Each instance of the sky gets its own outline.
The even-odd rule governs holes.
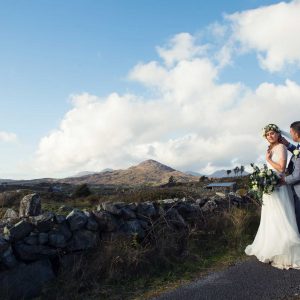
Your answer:
[[[208,174],[220,169],[231,169],[238,165],[249,166],[250,162],[263,163],[267,144],[260,133],[267,123],[275,123],[287,132],[292,122],[300,119],[300,44],[298,29],[300,25],[300,1],[271,1],[257,0],[225,1],[133,0],[128,1],[116,0],[0,0],[0,178],[24,179],[47,177],[61,178],[83,171],[100,171],[105,168],[124,169],[148,159],[153,159],[182,171],[188,170]]]

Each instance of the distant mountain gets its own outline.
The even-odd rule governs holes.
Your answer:
[[[184,173],[188,175],[197,176],[202,177],[200,176],[204,176],[203,175],[197,172],[191,171],[185,171]]]
[[[114,170],[110,168],[106,168],[101,171],[102,172],[110,172]]]
[[[85,171],[79,172],[73,176],[71,177],[82,177],[84,176],[98,174],[104,172],[109,172],[113,171],[113,169],[107,168],[103,169],[103,170],[99,172],[91,171]]]
[[[151,159],[142,162],[135,166],[130,167],[124,170],[115,170],[97,173],[80,177],[66,178],[58,181],[73,184],[80,184],[84,183],[93,184],[103,184],[126,185],[140,185],[144,184],[149,185],[158,185],[163,184],[168,182],[170,176],[173,176],[176,181],[180,182],[184,182],[197,181],[198,177],[186,174],[182,172],[176,170],[157,161]]]
[[[79,172],[74,175],[74,177],[79,177],[95,174],[99,173],[98,172],[86,171],[81,171],[83,172]]]
[[[232,171],[228,176],[226,170],[218,170],[209,175],[209,177],[219,178],[228,177],[233,177],[240,176],[240,173],[237,174],[239,175],[234,175],[236,174]],[[243,176],[245,176],[249,174],[248,172],[244,171],[242,175]]]

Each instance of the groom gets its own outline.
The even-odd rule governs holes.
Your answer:
[[[290,133],[293,141],[299,144],[296,146],[288,142],[285,138],[281,137],[279,141],[286,146],[288,150],[293,154],[288,165],[287,170],[288,175],[284,179],[284,183],[291,185],[294,194],[295,210],[297,223],[298,227],[298,231],[300,232],[300,121],[295,121],[290,126]]]

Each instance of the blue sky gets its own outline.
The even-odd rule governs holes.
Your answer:
[[[75,106],[69,96],[85,94],[98,96],[98,101],[106,101],[111,93],[132,94],[146,102],[157,96],[155,91],[139,77],[132,80],[127,76],[138,65],[146,64],[152,61],[163,64],[163,58],[159,55],[156,47],[170,47],[169,42],[175,36],[181,33],[187,33],[195,38],[198,44],[208,44],[213,45],[206,54],[206,59],[210,59],[226,42],[232,33],[227,33],[219,40],[208,30],[214,24],[225,25],[230,32],[230,23],[224,16],[276,5],[279,1],[134,1],[42,1],[0,1],[0,99],[1,103],[0,118],[0,131],[15,135],[11,140],[0,139],[0,178],[27,178],[41,176],[65,176],[88,168],[98,170],[106,167],[123,168],[149,157],[142,154],[117,158],[115,165],[95,151],[88,156],[64,165],[64,157],[57,157],[62,167],[47,171],[47,166],[40,167],[40,162],[36,163],[36,154],[41,148],[41,140],[56,131],[63,131],[60,126]],[[239,95],[242,99],[249,88],[254,93],[260,84],[267,82],[277,85],[284,84],[287,79],[300,83],[298,68],[293,66],[297,58],[293,58],[293,64],[288,64],[275,72],[270,69],[261,67],[259,63],[258,52],[266,53],[268,49],[261,50],[260,43],[250,46],[246,43],[247,50],[232,55],[231,62],[218,69],[213,81],[216,85],[225,83],[232,84],[240,83],[247,88]],[[242,158],[236,155],[218,158],[216,163],[212,160],[205,164],[202,157],[199,164],[196,159],[185,164],[178,162],[182,159],[173,153],[170,157],[158,156],[159,150],[153,158],[177,168],[207,172],[216,168],[229,167],[236,162],[243,163]],[[183,137],[180,128],[173,131],[168,131],[135,145],[139,150],[145,146],[154,147],[174,136]],[[206,135],[205,126],[190,134]],[[131,146],[129,140],[124,144],[116,143],[116,147]],[[53,142],[59,150],[61,145],[53,137]],[[183,129],[183,135],[189,135],[188,127]],[[44,146],[42,151],[43,163],[46,159]],[[73,152],[64,152],[65,157],[69,157]],[[81,139],[75,133],[71,139]],[[183,59],[188,60],[196,59],[194,56]],[[90,138],[101,139],[98,135]],[[105,138],[103,145],[109,143]],[[245,43],[241,38],[238,43]],[[139,120],[134,126],[139,126]],[[165,96],[160,94],[162,100]],[[286,126],[286,121],[281,122]]]

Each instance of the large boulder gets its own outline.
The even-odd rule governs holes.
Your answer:
[[[41,199],[39,195],[40,194],[35,193],[27,195],[21,200],[19,210],[19,217],[23,217],[36,216],[40,215],[42,213],[41,208]]]
[[[68,250],[70,251],[74,251],[83,250],[91,248],[95,246],[98,240],[98,236],[96,232],[94,232],[87,230],[79,230],[74,232],[73,231],[73,236],[68,245]]]
[[[17,267],[7,271],[0,273],[0,283],[1,299],[19,300],[20,299],[32,299],[38,296],[41,292],[43,285],[50,280],[56,278],[52,268],[51,264],[49,260],[42,260],[29,264],[21,264]]]
[[[74,209],[66,218],[69,224],[71,231],[78,230],[84,227],[87,222],[88,218],[85,213],[77,209]]]
[[[26,237],[33,229],[33,225],[30,223],[24,220],[22,220],[10,228],[6,226],[4,229],[4,233],[6,237],[10,239],[12,241],[17,241],[22,239]]]

